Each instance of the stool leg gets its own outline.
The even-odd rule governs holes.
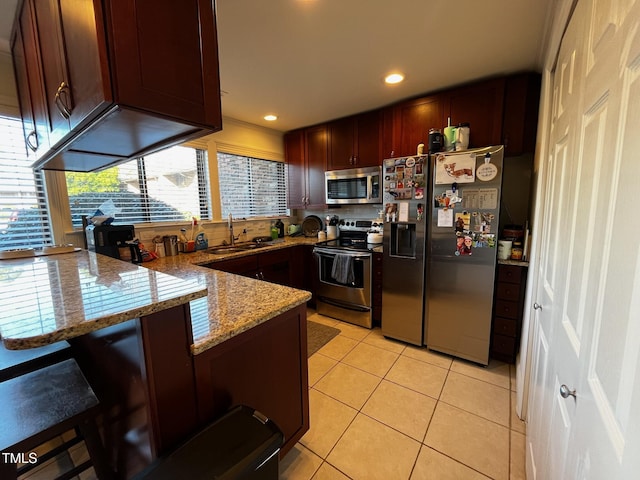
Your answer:
[[[83,437],[92,463],[98,479],[103,480],[110,480],[115,478],[114,472],[109,466],[107,459],[105,450],[100,437],[96,424],[92,420],[87,420],[78,426]]]

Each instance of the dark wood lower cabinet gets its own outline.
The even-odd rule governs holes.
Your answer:
[[[497,280],[495,290],[490,353],[491,358],[509,363],[515,363],[520,344],[522,324],[522,315],[525,295],[527,266],[499,264],[497,268]]]
[[[275,422],[284,433],[285,444],[281,451],[281,457],[288,452],[309,428],[307,355],[306,307],[300,306],[204,352],[194,357],[200,423],[207,423],[223,414],[233,405],[246,404],[256,409]]]
[[[192,337],[189,308],[183,305],[84,335],[70,341],[73,347],[74,355],[104,408],[103,434],[113,468],[117,470],[119,478],[130,478],[150,464],[154,458],[168,453],[203,427],[222,415],[234,404],[246,404],[258,410],[275,422],[284,433],[285,441],[281,456],[291,449],[309,428],[306,315],[306,306],[302,305],[285,312],[198,355],[191,355]]]
[[[373,326],[381,327],[382,297],[383,253],[374,252],[372,256],[373,263],[372,270],[372,304]]]

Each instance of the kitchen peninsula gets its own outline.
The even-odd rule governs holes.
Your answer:
[[[284,454],[308,429],[308,390],[306,354],[306,302],[311,296],[308,292],[193,265],[207,258],[183,255],[138,266],[86,251],[72,253],[0,261],[0,334],[7,349],[28,349],[66,339],[73,346],[73,353],[104,407],[104,438],[114,466],[126,477],[136,473],[157,456],[169,451],[204,425],[221,415],[233,404],[244,403],[252,406],[274,420],[285,434]]]

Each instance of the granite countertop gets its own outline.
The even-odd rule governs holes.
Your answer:
[[[191,317],[194,342],[192,346],[192,354],[198,354],[230,338],[308,301],[312,297],[309,292],[220,271],[200,266],[223,260],[300,245],[314,245],[318,240],[314,238],[296,237],[292,238],[287,237],[254,250],[222,254],[210,254],[203,251],[162,258],[143,264],[147,268],[163,272],[175,277],[200,283],[207,286],[209,293],[206,298],[191,301]]]
[[[9,349],[23,349],[32,348],[79,336],[102,328],[183,304],[207,295],[207,284],[200,279],[182,279],[85,250],[72,253],[0,261],[0,332],[4,346]]]
[[[530,266],[528,261],[517,260],[513,260],[509,259],[505,260],[498,259],[498,264],[505,265],[518,266],[522,267],[526,267]]]
[[[178,305],[190,302],[193,337],[192,353],[197,354],[307,301],[312,297],[309,292],[199,266],[222,260],[299,245],[314,245],[318,239],[301,237],[286,237],[255,250],[218,255],[201,252],[161,258],[138,266],[102,255],[84,251],[66,254],[0,261],[0,334],[7,349],[23,349],[32,348],[79,336],[96,330]]]

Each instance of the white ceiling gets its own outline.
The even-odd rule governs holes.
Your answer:
[[[387,105],[401,99],[490,76],[525,70],[541,70],[549,10],[553,4],[551,0],[217,0],[217,14],[223,114],[236,119],[284,131]],[[8,50],[8,41],[16,0],[0,0],[0,49]],[[394,87],[384,86],[383,75],[393,70],[400,70],[406,74],[406,81]],[[280,120],[271,123],[261,120],[266,113],[276,113]]]

